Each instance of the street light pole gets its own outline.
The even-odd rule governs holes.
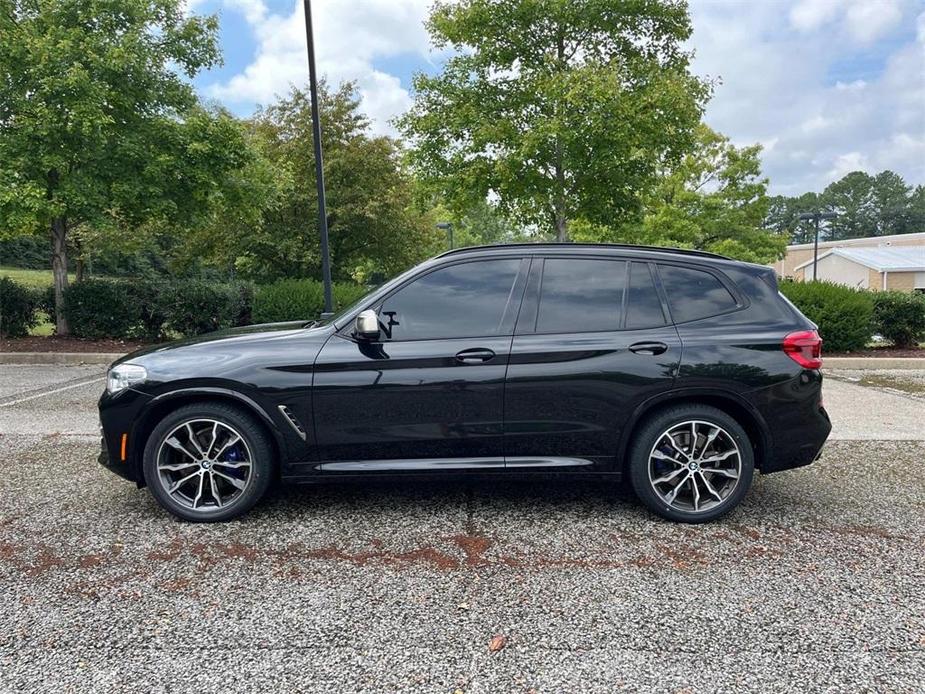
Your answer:
[[[811,213],[800,213],[797,218],[802,221],[814,220],[814,241],[813,264],[813,281],[817,281],[818,259],[819,227],[820,220],[831,220],[837,217],[836,213],[828,212],[820,212],[816,211]]]
[[[454,247],[453,234],[453,224],[450,222],[438,222],[435,226],[439,229],[447,231],[448,239],[448,246],[451,251]]]
[[[317,80],[314,49],[313,31],[310,0],[304,0],[304,8],[306,31],[310,89],[314,151],[318,204],[318,224],[319,224],[324,294],[324,310],[325,314],[331,314],[333,310],[328,232],[321,137],[321,132],[317,88]]]

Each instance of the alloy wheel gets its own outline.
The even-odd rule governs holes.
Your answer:
[[[220,420],[200,418],[186,421],[175,427],[162,441],[157,453],[156,466],[158,480],[165,492],[177,503],[192,511],[205,513],[227,507],[239,499],[251,483],[253,458],[247,443],[238,431]]]
[[[705,513],[722,504],[738,486],[742,473],[742,458],[737,442],[725,429],[709,421],[689,420],[671,426],[658,437],[649,454],[648,467],[649,482],[661,501],[672,509],[691,514]]]

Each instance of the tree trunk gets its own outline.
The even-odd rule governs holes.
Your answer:
[[[85,264],[84,260],[80,257],[78,257],[75,262],[75,282],[79,282],[83,281],[85,272]]]
[[[56,334],[60,336],[66,336],[70,334],[68,323],[64,315],[64,294],[68,286],[66,238],[67,232],[67,220],[63,217],[57,217],[52,220],[51,226],[52,244],[52,264],[54,288],[55,306]]]

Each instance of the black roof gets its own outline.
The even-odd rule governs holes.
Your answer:
[[[439,258],[470,252],[518,249],[540,252],[574,250],[625,250],[699,257],[721,260],[733,260],[725,256],[700,250],[640,245],[604,243],[550,243],[523,243],[497,244],[465,247],[449,250],[437,256]]]

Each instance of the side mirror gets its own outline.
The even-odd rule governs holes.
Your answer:
[[[369,340],[374,340],[378,338],[380,334],[380,330],[377,312],[371,309],[367,309],[358,314],[355,321],[355,333],[358,338]]]

